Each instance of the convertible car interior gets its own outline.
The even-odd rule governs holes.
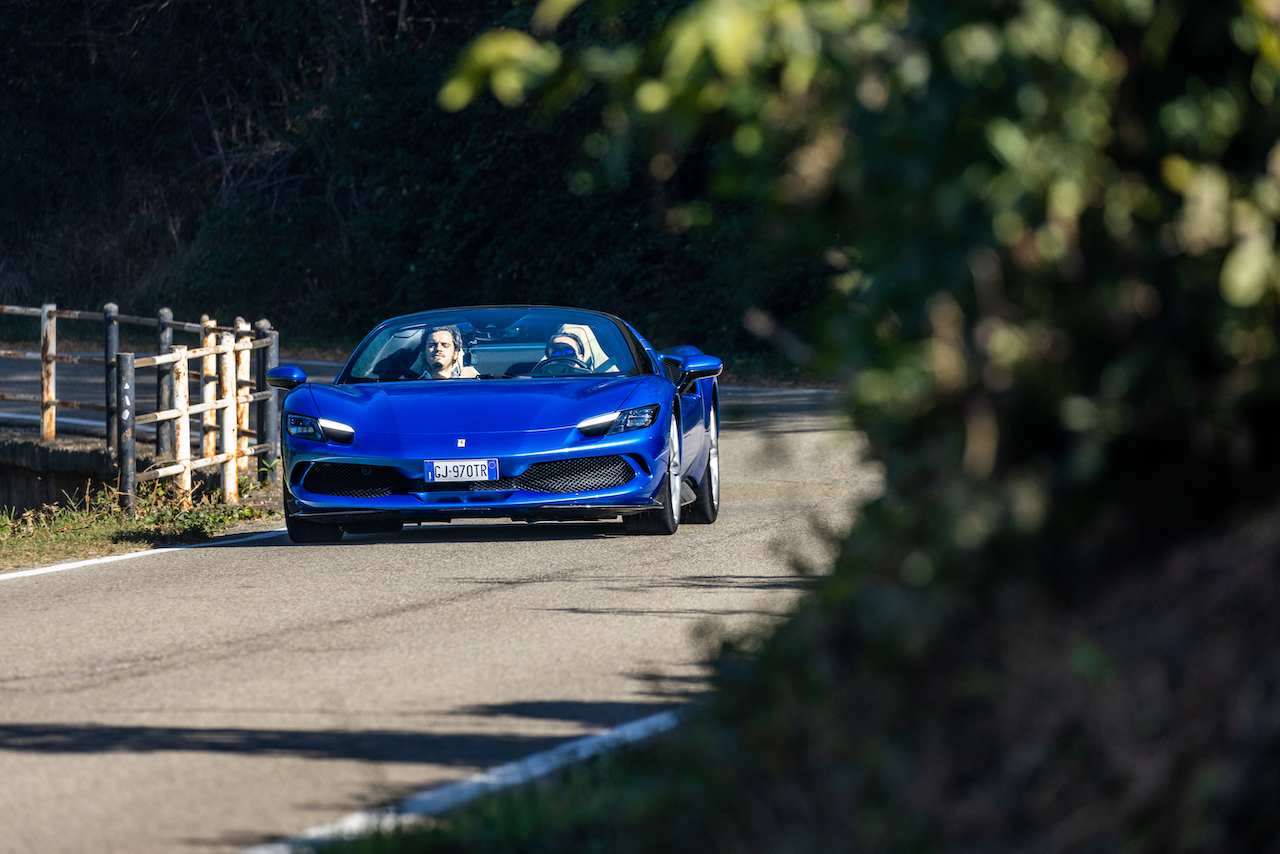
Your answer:
[[[621,365],[632,362],[629,356],[621,360],[609,352],[625,353],[628,349],[622,340],[611,341],[618,333],[612,328],[596,329],[584,323],[549,323],[534,314],[503,329],[499,334],[484,330],[477,330],[464,320],[454,324],[462,336],[463,364],[474,368],[481,378],[515,378],[551,374],[586,373],[612,374],[625,373]],[[345,380],[349,382],[390,382],[421,379],[426,372],[427,360],[424,345],[428,337],[428,328],[421,323],[384,331],[381,341],[370,342]],[[574,335],[584,345],[583,359],[570,361],[546,356],[547,342],[557,334]],[[601,342],[603,336],[609,343],[609,348]]]

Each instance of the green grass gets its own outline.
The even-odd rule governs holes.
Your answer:
[[[73,505],[48,505],[40,509],[20,512],[10,508],[0,508],[0,571],[46,565],[57,562],[125,553],[145,548],[203,542],[241,522],[275,515],[275,509],[252,500],[237,506],[222,504],[220,490],[197,496],[191,508],[183,508],[174,493],[164,486],[144,484],[138,495],[135,514],[129,517],[120,507],[116,492],[105,489]],[[242,503],[256,490],[248,479],[241,480]]]

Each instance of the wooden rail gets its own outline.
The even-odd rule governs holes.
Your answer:
[[[41,406],[41,439],[55,439],[57,408],[104,411],[108,448],[116,458],[120,473],[121,502],[132,512],[137,482],[177,475],[184,503],[190,503],[191,470],[221,464],[224,501],[238,503],[238,472],[247,470],[251,457],[260,456],[265,464],[259,467],[259,480],[275,482],[279,420],[275,390],[266,386],[266,372],[278,363],[278,334],[265,319],[252,326],[239,317],[233,326],[221,326],[206,316],[198,323],[175,321],[170,309],[162,308],[155,318],[120,314],[115,303],[107,303],[101,312],[63,310],[50,303],[37,307],[0,305],[0,314],[40,318],[40,352],[0,349],[0,358],[41,361],[41,394],[0,393],[0,401],[36,402]],[[104,365],[104,403],[98,404],[56,398],[56,364]],[[57,353],[57,319],[102,322],[104,334],[103,357]],[[147,356],[119,352],[119,327],[123,323],[157,328],[157,355]],[[157,423],[157,466],[141,473],[136,472],[136,425]],[[156,368],[156,412],[139,414],[136,369]],[[189,360],[200,359],[201,403],[189,405]],[[190,416],[201,415],[201,457],[191,460]],[[172,344],[174,330],[199,334],[202,346],[194,348]],[[250,405],[257,403],[257,435],[250,428]],[[126,389],[122,372],[127,361],[130,372]],[[255,372],[249,354],[260,350]],[[127,459],[122,446],[127,432],[129,444]]]
[[[238,318],[237,326],[220,326],[206,318],[199,323],[174,321],[170,310],[164,307],[156,318],[119,314],[116,304],[108,303],[101,312],[58,309],[55,304],[45,304],[39,307],[0,305],[0,315],[39,317],[41,348],[39,352],[0,349],[0,358],[38,361],[42,362],[40,394],[0,393],[0,401],[31,402],[41,404],[41,439],[48,440],[56,439],[56,411],[58,407],[104,412],[109,448],[114,454],[116,438],[114,359],[118,349],[120,323],[158,328],[159,354],[170,352],[173,330],[209,335],[231,331],[242,338],[252,334],[246,322]],[[56,398],[56,368],[57,364],[103,365],[106,369],[104,403],[96,404]],[[57,319],[100,322],[104,324],[104,351],[102,357],[57,353]],[[172,453],[171,439],[162,432],[158,454]],[[158,408],[166,408],[162,397],[163,373],[158,379]]]
[[[264,349],[272,356],[277,355],[278,341],[275,331],[259,326],[257,339],[237,341],[235,332],[221,331],[215,345],[190,349],[177,344],[169,354],[139,357],[127,352],[118,354],[119,447],[120,491],[122,505],[131,513],[135,507],[137,482],[174,476],[183,507],[191,506],[192,471],[219,465],[224,503],[239,504],[239,474],[253,456],[274,456],[277,450],[275,442],[249,443],[248,406],[255,401],[265,405],[260,411],[259,430],[273,437],[278,430],[278,412],[275,408],[275,391],[264,384],[270,358],[258,360],[262,391],[253,391],[254,383],[237,379],[239,365],[247,372],[249,352]],[[139,473],[136,468],[136,427],[141,424],[173,422],[175,429],[175,458],[169,465],[161,462]],[[136,413],[137,368],[172,366],[169,376],[171,408],[143,414]],[[214,359],[216,380],[213,396],[193,405],[189,399],[190,363],[198,359],[203,369],[207,359]],[[215,418],[216,433],[206,432],[201,457],[191,458],[191,417]]]

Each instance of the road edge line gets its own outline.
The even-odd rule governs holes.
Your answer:
[[[10,572],[0,572],[0,582],[16,579],[64,571],[99,564],[110,563],[142,557],[190,549],[235,544],[279,535],[286,532],[284,528],[201,543],[136,551],[124,554],[93,558]]]
[[[537,780],[563,767],[624,745],[633,743],[673,728],[680,718],[676,711],[670,710],[624,724],[601,733],[585,737],[517,761],[492,768],[455,782],[419,792],[389,807],[352,813],[333,822],[308,829],[290,838],[245,849],[241,854],[302,854],[315,851],[315,845],[394,829],[421,819],[454,809],[480,797]]]

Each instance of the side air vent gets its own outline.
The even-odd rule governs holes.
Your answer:
[[[680,359],[668,356],[662,356],[661,359],[664,372],[668,380],[674,384],[678,384],[681,376],[681,368],[682,360]]]

